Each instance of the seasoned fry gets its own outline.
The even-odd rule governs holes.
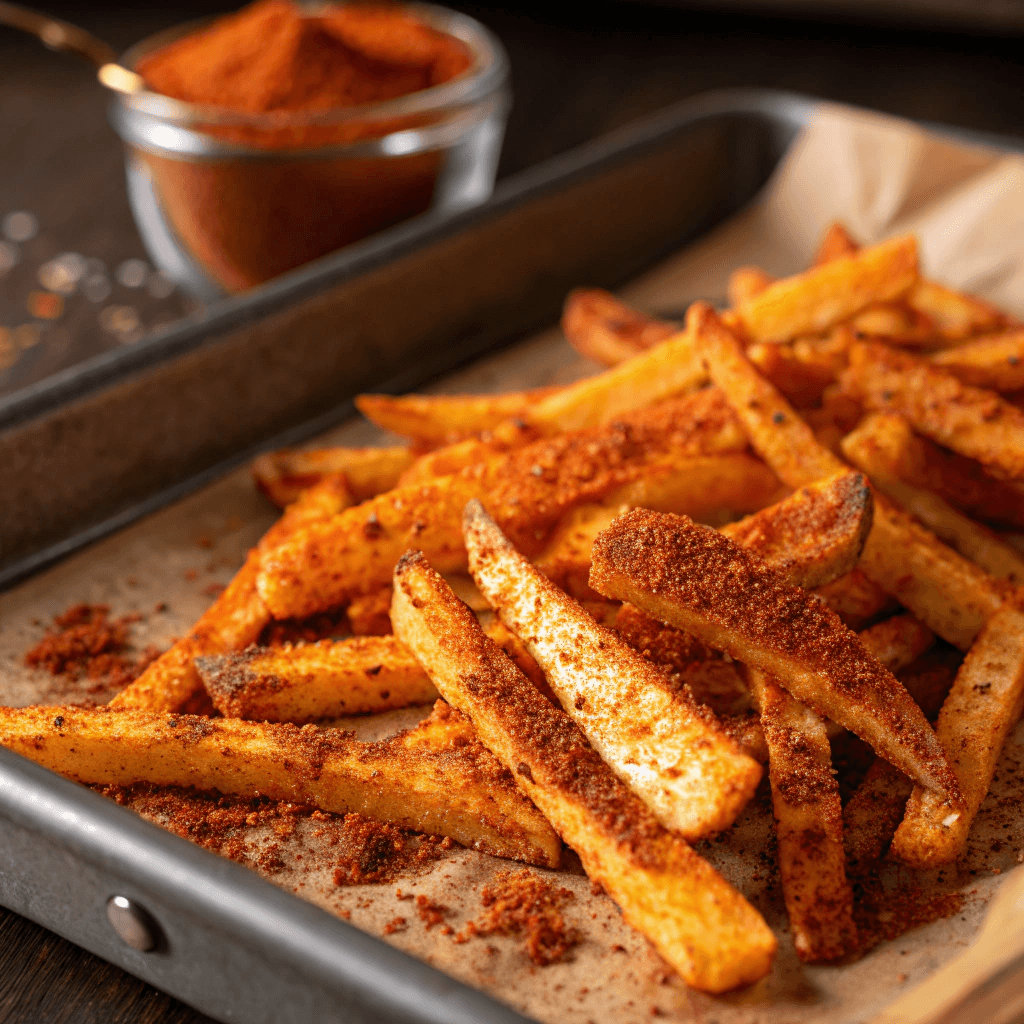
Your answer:
[[[392,636],[362,637],[275,648],[250,647],[227,655],[198,657],[194,663],[217,709],[226,717],[263,721],[304,723],[321,719],[385,710],[433,702],[438,697],[435,689],[409,652]]]
[[[606,291],[599,289],[574,289],[567,297],[563,310],[561,325],[567,340],[582,355],[606,366],[614,366],[663,341],[679,331],[678,326],[646,316],[623,303]]]
[[[257,488],[281,509],[294,502],[302,491],[315,485],[325,476],[343,472],[355,499],[361,501],[394,487],[399,477],[414,461],[414,454],[407,447],[383,447],[379,448],[335,448],[307,451],[279,451],[258,457],[250,466]]]
[[[862,569],[856,568],[851,572],[824,586],[815,589],[815,594],[836,613],[844,624],[855,630],[861,630],[878,617],[895,612],[899,607],[899,603],[863,573]]]
[[[1024,388],[1024,330],[1017,329],[1008,333],[983,337],[930,355],[931,362],[956,376],[964,384],[989,389],[1003,393],[1010,393]]]
[[[574,506],[603,499],[611,491],[643,476],[649,468],[665,459],[734,451],[746,446],[742,430],[716,390],[707,390],[638,411],[607,427],[584,430],[548,439],[420,486],[396,489],[288,537],[276,548],[264,554],[259,576],[259,593],[276,618],[301,617],[338,605],[387,585],[399,556],[412,545],[424,550],[439,570],[465,569],[466,557],[460,526],[463,507],[472,498],[486,496],[500,522],[529,553],[540,552],[549,530]]]
[[[940,338],[955,344],[974,335],[998,330],[1010,326],[1010,318],[989,304],[977,298],[921,278],[906,295],[906,302],[915,311],[927,317],[933,324]]]
[[[856,946],[857,934],[852,915],[853,894],[845,873],[841,806],[838,786],[833,772],[831,749],[825,725],[820,717],[783,689],[771,675],[752,668],[747,675],[757,704],[769,754],[769,774],[778,841],[778,858],[785,903],[798,956],[806,963],[825,962],[841,958]]]
[[[847,364],[846,353],[853,339],[853,333],[846,327],[838,327],[825,339],[799,338],[790,344],[756,343],[747,347],[746,356],[773,385],[790,401],[802,408],[816,405],[821,399],[827,387],[835,382]]]
[[[900,434],[899,424],[892,432],[888,428],[892,414],[873,414],[864,420],[858,428],[843,440],[842,449],[847,458],[869,475],[873,484],[919,520],[941,540],[997,579],[1005,579],[1018,585],[1024,583],[1024,558],[993,531],[972,520],[934,493],[901,480],[891,467],[899,462],[899,452],[886,451],[886,444],[892,433]]]
[[[623,785],[565,713],[549,704],[481,631],[472,615],[462,606],[421,555],[409,553],[396,566],[393,617],[397,633],[412,650],[450,702],[471,718],[482,740],[513,773],[517,783],[579,855],[590,878],[604,887],[621,908],[625,919],[645,935],[689,985],[717,993],[755,980],[769,971],[777,943],[758,913],[680,838],[663,827],[632,792]]]
[[[839,259],[852,257],[860,251],[860,246],[851,236],[845,226],[839,221],[834,221],[827,230],[821,241],[812,263],[815,267],[824,265]]]
[[[520,794],[509,772],[477,741],[470,722],[441,704],[434,716],[421,726],[377,743],[362,743],[343,732],[291,725],[108,708],[42,707],[0,710],[0,743],[46,767],[84,783],[128,785],[137,782],[186,786],[249,797],[259,794],[339,813],[357,812],[424,832],[446,835],[467,846],[489,853],[554,868],[560,861],[560,842],[536,808]]]
[[[871,527],[873,506],[871,493],[863,476],[850,470],[800,489],[790,497],[740,521],[722,528],[722,533],[776,569],[791,584],[809,589],[829,583],[854,569]]]
[[[935,641],[935,634],[914,616],[906,613],[894,616],[860,632],[859,637],[864,646],[884,665],[893,673],[898,673],[910,665],[929,649]],[[920,701],[915,693],[910,693],[920,706]]]
[[[383,587],[368,594],[354,598],[348,605],[346,612],[350,630],[355,636],[385,636],[391,633],[391,627],[389,615],[391,596],[391,587]]]
[[[1024,412],[992,392],[962,384],[955,376],[938,366],[879,344],[857,343],[850,348],[850,365],[841,378],[843,385],[872,409],[901,414],[921,433],[938,443],[978,461],[994,476],[1001,479],[1024,481]]]
[[[523,416],[541,399],[553,393],[557,389],[548,387],[512,393],[477,395],[404,395],[364,394],[356,397],[355,404],[365,417],[383,429],[411,439],[423,448],[444,445],[492,429],[510,418]]]
[[[673,689],[666,675],[635,653],[614,631],[601,627],[571,598],[554,586],[509,543],[478,501],[467,505],[464,527],[471,574],[506,626],[520,637],[543,670],[559,701],[614,772],[647,804],[662,823],[689,838],[698,838],[729,826],[753,794],[761,774],[760,766],[740,753],[685,694]]]
[[[926,786],[957,797],[956,780],[930,727],[903,687],[823,603],[805,591],[785,584],[781,575],[720,534],[680,516],[636,510],[620,517],[595,543],[590,584],[603,595],[632,603],[660,620],[690,632],[718,650],[778,678],[797,697],[864,739],[881,755]]]
[[[913,236],[903,236],[860,251],[855,255],[832,260],[805,273],[775,282],[758,295],[739,306],[736,311],[745,332],[752,342],[785,342],[802,335],[824,332],[873,303],[895,299],[906,293],[918,279],[917,246]]]
[[[730,274],[727,286],[727,295],[730,306],[735,308],[759,295],[770,285],[774,282],[774,278],[762,269],[755,266],[742,266],[733,270]]]
[[[965,851],[970,827],[987,793],[1007,735],[1020,716],[1024,703],[1024,613],[1008,603],[989,620],[967,655],[939,715],[936,733],[952,764],[964,799],[952,802],[916,787],[907,805],[906,814],[894,837],[891,856],[912,867],[929,868],[954,862]]]

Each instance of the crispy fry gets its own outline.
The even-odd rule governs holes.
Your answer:
[[[824,332],[873,303],[895,299],[906,293],[918,279],[917,246],[913,236],[904,236],[861,251],[855,255],[836,259],[802,274],[775,282],[758,295],[738,307],[737,314],[745,332],[752,342],[785,342],[802,335]]]
[[[854,569],[871,527],[873,506],[871,494],[863,475],[845,470],[833,477],[800,489],[788,498],[738,522],[721,528],[723,534],[778,570],[789,584],[809,589],[829,583]]]
[[[733,270],[730,274],[727,286],[727,294],[729,305],[735,308],[761,294],[775,279],[761,268],[754,266],[742,266]]]
[[[264,554],[259,576],[259,592],[276,618],[300,617],[338,605],[387,585],[400,553],[414,545],[424,550],[442,572],[466,568],[466,555],[460,526],[463,507],[472,498],[486,496],[504,528],[513,533],[516,542],[538,553],[553,526],[574,506],[599,500],[615,489],[639,478],[667,456],[676,458],[719,453],[746,447],[741,428],[717,391],[710,389],[639,411],[614,424],[550,438],[421,486],[396,489],[286,538],[279,547]]]
[[[386,636],[392,632],[389,615],[391,596],[391,587],[383,587],[368,594],[354,598],[347,607],[346,612],[351,632],[357,636]]]
[[[831,749],[824,722],[818,715],[784,690],[772,676],[752,668],[747,675],[758,707],[769,754],[769,773],[778,842],[778,857],[784,898],[798,956],[806,963],[825,962],[840,958],[856,947],[857,935],[852,915],[853,894],[845,873],[841,807],[838,786],[833,772]]]
[[[620,517],[596,542],[590,583],[600,594],[633,603],[660,620],[690,632],[742,662],[778,677],[794,696],[815,707],[869,743],[880,754],[926,786],[957,796],[956,780],[931,729],[902,686],[822,602],[801,589],[785,585],[781,575],[720,534],[680,516],[636,510]]]
[[[560,862],[560,842],[539,812],[517,789],[511,775],[478,741],[469,721],[440,704],[435,715],[421,726],[376,743],[362,743],[343,732],[275,723],[258,723],[132,710],[43,707],[0,709],[0,743],[46,767],[84,783],[181,785],[245,796],[264,795],[338,813],[358,812],[420,831],[449,836],[465,845],[495,855],[555,868]]]
[[[707,303],[696,302],[688,310],[688,327],[698,344],[714,383],[720,387],[746,428],[753,446],[785,484],[795,488],[844,472],[845,465],[830,452],[818,445],[810,428],[800,419],[774,386],[762,377],[747,359],[740,344]]]
[[[604,887],[620,906],[627,921],[645,935],[688,984],[705,991],[720,992],[755,980],[768,972],[777,943],[758,913],[679,837],[665,829],[601,759],[575,723],[541,697],[504,654],[482,634],[473,616],[462,606],[421,555],[409,553],[396,566],[393,617],[396,629],[452,704],[471,717],[482,740],[513,773],[518,784],[579,855],[590,878]]]
[[[1020,716],[1024,702],[1024,613],[1008,603],[989,620],[967,655],[939,715],[936,732],[955,770],[964,799],[952,802],[916,787],[907,805],[906,814],[894,837],[891,855],[912,867],[929,868],[954,862],[965,851],[970,827],[987,793],[1007,735]]]
[[[873,484],[919,520],[939,538],[997,579],[1005,579],[1018,585],[1024,583],[1024,558],[993,531],[972,520],[933,492],[907,483],[891,468],[899,463],[899,452],[886,451],[886,446],[892,434],[900,435],[900,424],[892,432],[888,429],[892,414],[873,414],[864,420],[858,428],[843,440],[842,449],[847,458],[869,475]]]
[[[964,339],[977,334],[995,331],[1010,325],[1010,318],[989,304],[977,298],[921,278],[906,294],[906,303],[915,311],[927,317],[934,325],[939,337],[955,344]]]
[[[326,475],[343,473],[356,500],[361,501],[394,487],[399,477],[412,463],[415,457],[407,447],[383,447],[379,448],[335,448],[307,451],[284,450],[266,454],[255,459],[251,466],[255,484],[273,503],[282,508],[294,502],[302,491],[315,485]]]
[[[564,306],[561,324],[563,332],[570,343],[580,354],[606,366],[614,366],[663,341],[678,332],[678,326],[646,316],[623,303],[605,290],[580,288],[569,293]]]
[[[226,717],[260,721],[304,723],[320,719],[378,711],[433,702],[438,697],[435,688],[406,649],[392,636],[362,637],[275,648],[250,647],[227,655],[198,657],[194,663],[217,709]]]
[[[1017,329],[1008,333],[983,337],[930,355],[931,362],[953,374],[964,384],[990,389],[1002,393],[1012,393],[1024,387],[1024,330]]]
[[[847,327],[841,326],[832,331],[827,338],[798,338],[790,344],[754,343],[746,349],[746,356],[774,386],[789,400],[801,408],[817,405],[826,388],[836,381],[847,364],[846,353],[853,339],[853,334]]]
[[[257,591],[257,580],[263,551],[274,546],[294,531],[329,518],[350,505],[353,500],[346,477],[333,472],[301,493],[247,556],[245,563],[230,583],[187,634],[147,668],[144,673],[111,701],[111,706],[159,711],[205,711],[204,700],[195,705],[188,702],[205,695],[201,680],[192,662],[197,656],[221,654],[242,649],[255,642],[270,619],[270,612]]]
[[[938,366],[879,344],[857,343],[850,348],[850,365],[841,378],[843,385],[873,409],[901,414],[921,433],[938,443],[980,462],[992,475],[1002,479],[1024,481],[1024,412],[992,392],[962,384],[955,376]]]
[[[383,429],[411,439],[417,444],[426,447],[445,445],[494,428],[508,419],[524,415],[538,401],[554,392],[555,388],[547,387],[512,393],[475,395],[425,395],[413,394],[398,396],[379,394],[364,394],[356,397],[355,404],[365,417]]]
[[[472,575],[507,627],[522,639],[542,669],[558,700],[613,770],[647,804],[662,823],[687,837],[698,838],[729,826],[752,795],[761,776],[760,766],[740,753],[684,693],[677,692],[663,673],[635,653],[614,631],[601,627],[571,598],[554,586],[511,545],[477,501],[466,508],[465,531]]]
[[[814,267],[825,265],[839,259],[852,257],[860,251],[860,246],[852,237],[845,226],[839,221],[834,221],[827,230],[820,243],[812,263]]]

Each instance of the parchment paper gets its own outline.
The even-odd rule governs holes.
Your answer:
[[[318,842],[305,827],[283,845],[285,868],[270,879],[381,937],[386,923],[405,915],[408,925],[385,939],[544,1022],[624,1024],[655,1018],[703,1024],[857,1024],[964,948],[975,933],[1000,876],[1024,857],[1024,828],[1019,811],[1024,784],[1024,731],[1018,729],[1007,746],[994,789],[974,828],[969,856],[956,868],[924,880],[935,894],[963,891],[966,902],[956,914],[882,944],[855,964],[804,968],[793,954],[775,869],[769,799],[766,784],[733,831],[698,848],[761,910],[782,941],[773,974],[746,991],[715,999],[689,990],[670,973],[646,941],[623,924],[611,899],[593,893],[578,868],[546,874],[576,894],[564,913],[585,937],[567,962],[539,968],[529,963],[518,939],[492,936],[459,944],[419,921],[408,902],[397,900],[395,884],[337,887],[329,868],[309,870]],[[802,269],[827,224],[839,215],[864,242],[909,229],[919,233],[928,274],[946,283],[969,288],[1024,315],[1024,278],[1015,247],[1024,227],[1023,162],[976,148],[949,145],[905,123],[825,105],[756,205],[624,291],[630,299],[649,309],[680,309],[689,299],[723,297],[728,271],[738,263],[757,263],[776,275]],[[83,692],[23,666],[22,657],[53,617],[77,601],[108,603],[114,616],[137,610],[146,617],[133,629],[137,646],[171,644],[209,605],[209,584],[227,582],[247,549],[272,522],[275,512],[255,493],[246,471],[241,471],[126,529],[0,597],[0,701],[14,705],[79,699]],[[434,391],[503,390],[566,382],[594,370],[553,329],[437,382]],[[480,913],[480,889],[496,872],[518,866],[460,848],[425,872],[396,884],[449,907],[448,923],[457,929]],[[320,445],[384,443],[388,439],[367,424],[352,422],[315,441]],[[422,710],[364,719],[368,739],[417,720]],[[306,870],[292,871],[298,851],[304,851]],[[893,867],[889,884],[907,880]],[[266,837],[254,831],[254,847]]]

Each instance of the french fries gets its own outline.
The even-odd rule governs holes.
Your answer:
[[[278,648],[251,647],[230,654],[195,658],[195,666],[217,709],[226,717],[260,721],[304,723],[321,719],[378,711],[434,702],[438,694],[415,660],[393,636],[363,637]]]
[[[291,535],[263,554],[258,581],[258,591],[275,618],[303,617],[341,604],[388,585],[396,559],[411,546],[423,550],[441,572],[465,568],[466,555],[461,533],[461,513],[468,500],[486,496],[503,528],[532,553],[539,552],[550,529],[575,506],[599,500],[615,489],[642,477],[651,466],[671,457],[720,454],[746,447],[742,431],[718,393],[710,389],[639,411],[608,426],[563,434],[469,467],[459,473],[418,486],[396,489]]]
[[[773,283],[774,279],[761,268],[754,266],[741,266],[730,272],[727,288],[727,295],[730,306],[734,308],[754,299]]]
[[[872,409],[898,413],[906,418],[915,429],[937,443],[976,460],[993,476],[1005,480],[1024,481],[1024,411],[1009,403],[993,392],[963,384],[955,376],[938,366],[879,344],[855,343],[850,350],[850,364],[842,378],[842,385]]]
[[[1008,603],[989,620],[967,655],[939,715],[936,731],[956,774],[963,800],[945,801],[941,796],[915,788],[892,844],[891,856],[912,867],[929,868],[954,862],[965,850],[970,826],[988,790],[1007,735],[1024,708],[1024,612]]]
[[[492,395],[403,395],[365,394],[357,396],[354,404],[365,417],[383,429],[408,438],[418,446],[433,447],[449,444],[494,428],[509,419],[527,414],[538,401],[558,389],[552,388],[539,388],[526,391]]]
[[[361,501],[394,487],[400,476],[416,459],[410,449],[402,447],[383,447],[379,448],[335,448],[305,451],[282,450],[258,457],[250,466],[256,487],[281,509],[296,500],[301,492],[313,486],[326,476],[343,473],[356,501]]]
[[[1024,388],[1024,330],[1017,329],[1006,333],[982,337],[935,353],[929,357],[933,364],[951,373],[964,384],[1005,393],[1009,393]]]
[[[773,283],[737,308],[738,319],[750,341],[785,342],[802,335],[825,331],[874,303],[900,298],[918,281],[917,245],[913,236],[903,236],[860,251],[855,255],[833,259],[802,274]]]
[[[635,795],[621,783],[568,716],[548,703],[482,632],[473,617],[420,555],[409,553],[396,566],[393,617],[397,633],[412,650],[449,701],[471,718],[484,744],[511,770],[518,784],[579,855],[590,878],[604,887],[620,906],[627,921],[645,935],[688,984],[708,992],[721,992],[756,980],[769,971],[777,943],[759,914],[679,837],[662,826]]]
[[[464,527],[471,575],[506,626],[520,637],[545,674],[560,703],[615,774],[643,800],[661,822],[688,838],[700,838],[729,826],[752,795],[762,774],[759,764],[741,754],[685,694],[674,689],[666,676],[635,653],[616,633],[597,624],[574,600],[555,587],[508,541],[478,501],[466,507]]]
[[[678,326],[642,314],[621,302],[609,293],[599,289],[576,289],[567,296],[561,321],[562,330],[570,344],[581,354],[605,366],[614,366],[666,340],[678,331]]]
[[[815,707],[872,745],[875,751],[925,786],[959,801],[956,779],[937,740],[921,713],[900,684],[822,602],[802,590],[785,584],[781,575],[720,534],[680,516],[636,510],[620,517],[595,542],[590,585],[607,597],[629,601],[656,618],[696,635],[710,646],[778,678],[799,699]]]
[[[546,867],[558,867],[562,844],[540,813],[517,789],[511,775],[479,743],[468,722],[442,705],[425,725],[376,743],[362,743],[343,732],[275,723],[259,723],[143,711],[65,707],[0,708],[0,744],[79,782],[126,785],[138,782],[183,786],[249,796],[259,793],[274,799],[302,803],[337,813],[358,812],[420,831],[448,836],[468,847]]]
[[[892,467],[899,462],[899,451],[886,450],[889,440],[894,434],[898,437],[909,425],[892,414],[872,414],[841,441],[844,455],[871,477],[873,484],[913,515],[941,540],[997,579],[1005,579],[1017,585],[1024,583],[1024,558],[1009,545],[1002,541],[995,532],[972,520],[933,492],[903,481]]]
[[[841,958],[854,948],[858,937],[853,919],[853,892],[846,877],[840,796],[833,770],[830,741],[823,720],[779,685],[771,675],[751,668],[747,676],[758,707],[767,747],[774,813],[777,827],[779,865],[784,898],[798,956],[807,963],[825,962]]]

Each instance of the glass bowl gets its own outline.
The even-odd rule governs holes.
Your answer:
[[[244,290],[426,210],[454,213],[486,200],[492,191],[510,102],[507,56],[498,40],[476,20],[448,9],[427,4],[405,4],[400,7],[435,29],[458,39],[470,50],[471,67],[446,83],[390,100],[327,111],[246,114],[184,102],[154,93],[114,94],[110,120],[125,144],[127,186],[133,214],[153,264],[194,295],[206,299]],[[133,69],[143,56],[201,27],[205,22],[183,25],[147,38],[123,55],[121,63]]]

